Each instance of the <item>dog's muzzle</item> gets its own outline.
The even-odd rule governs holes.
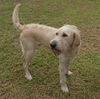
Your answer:
[[[56,41],[52,41],[50,44],[51,48],[54,49],[56,48],[57,44],[57,42]]]
[[[56,41],[52,41],[50,44],[50,46],[55,55],[60,55],[61,53],[61,51],[57,49],[57,42]]]

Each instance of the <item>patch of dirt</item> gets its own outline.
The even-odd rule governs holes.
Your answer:
[[[57,98],[50,96],[41,96],[39,97],[35,98],[37,99],[57,99]]]
[[[12,0],[10,1],[17,2],[24,2],[28,1],[29,3],[29,0]]]
[[[98,25],[97,27],[90,29],[92,28],[89,28],[83,31],[83,34],[81,34],[85,37],[82,39],[83,44],[81,45],[86,44],[83,46],[90,46],[94,51],[99,52],[100,52],[100,42],[99,44],[100,40],[100,28]],[[83,49],[87,50],[86,49],[86,48],[83,47]]]

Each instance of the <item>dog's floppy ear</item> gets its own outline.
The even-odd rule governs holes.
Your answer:
[[[72,47],[73,49],[79,46],[80,44],[80,35],[76,34],[78,33],[73,33],[73,40],[71,45],[71,49]]]

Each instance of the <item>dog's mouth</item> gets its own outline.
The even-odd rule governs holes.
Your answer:
[[[61,53],[62,52],[58,49],[54,48],[52,48],[53,53],[56,55],[60,55]]]

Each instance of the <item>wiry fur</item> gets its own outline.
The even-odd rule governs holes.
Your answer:
[[[66,83],[66,79],[65,75],[67,74],[69,75],[73,73],[69,71],[68,70],[68,66],[70,62],[76,55],[80,47],[80,32],[76,26],[72,25],[65,25],[60,28],[56,28],[48,26],[37,24],[30,24],[24,25],[20,24],[18,14],[18,12],[20,4],[19,4],[15,7],[12,18],[14,26],[19,30],[21,31],[20,38],[20,43],[21,45],[24,58],[24,64],[23,64],[25,72],[25,77],[29,80],[33,79],[29,71],[28,70],[28,66],[31,59],[33,55],[33,53],[35,49],[38,44],[41,44],[51,49],[50,44],[54,41],[56,41],[57,45],[55,49],[55,52],[59,51],[60,52],[58,56],[59,56],[59,65],[60,79],[61,87],[62,91],[67,92],[69,91]],[[67,36],[68,37],[63,37],[63,34],[66,34]],[[57,32],[57,36],[56,34]]]

